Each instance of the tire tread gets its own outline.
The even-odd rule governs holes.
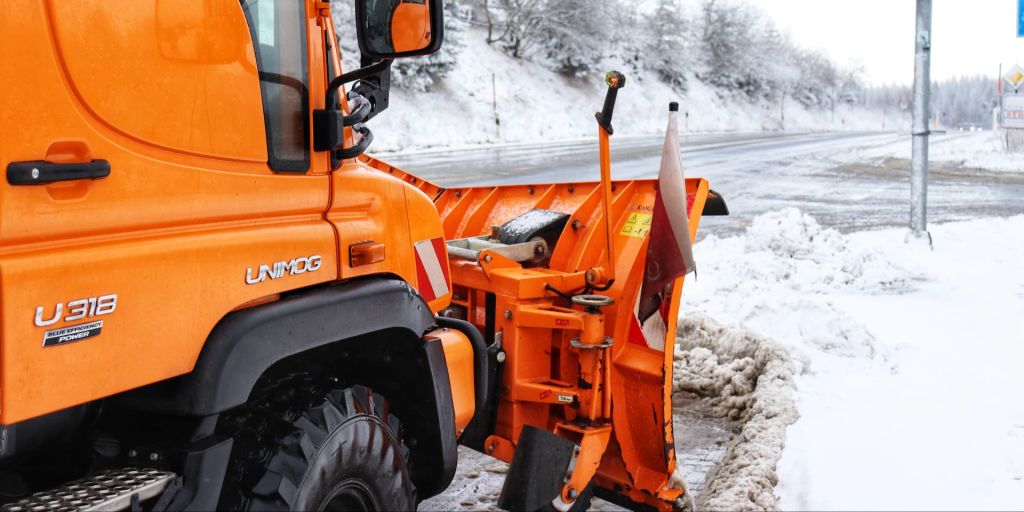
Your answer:
[[[243,510],[292,510],[307,470],[330,433],[349,420],[362,415],[374,416],[391,432],[394,443],[408,465],[409,449],[403,441],[401,421],[389,412],[387,400],[364,386],[356,385],[343,389],[326,389],[308,374],[301,373],[288,375],[262,387],[261,392],[247,403],[222,417],[222,425],[236,438],[222,493],[220,508]]]

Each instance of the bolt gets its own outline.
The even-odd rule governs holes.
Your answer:
[[[156,462],[160,460],[160,456],[157,452],[152,452],[149,456],[149,460],[153,462]]]
[[[574,193],[574,187],[570,185],[571,186],[567,187],[567,192],[571,194],[572,193]]]
[[[33,168],[31,171],[31,175],[32,179],[38,179],[40,175],[40,172],[38,168]]]
[[[138,453],[135,449],[130,449],[128,452],[128,456],[131,458],[133,458],[137,457]]]
[[[535,192],[534,187],[530,186],[529,188],[528,186],[528,194],[530,195],[534,195]]]
[[[488,254],[484,256],[484,261],[487,262],[491,262],[493,258],[492,257],[490,254]]]
[[[506,359],[506,355],[504,351],[501,351],[497,353],[496,358],[497,362],[500,363],[504,363]]]
[[[504,314],[504,318],[508,320],[511,320],[513,316],[511,310],[505,310]]]
[[[496,444],[492,443],[488,445],[487,449],[488,453],[493,453],[495,450],[495,445]]]
[[[535,247],[535,253],[539,255],[540,255],[544,254],[545,250],[545,249],[543,245],[538,243]]]
[[[577,230],[584,226],[583,225],[581,221],[577,219],[572,221],[571,227],[575,230]]]
[[[455,191],[455,196],[456,198],[460,198],[462,194],[462,191]]]
[[[569,499],[574,500],[576,499],[578,495],[578,491],[574,488],[570,488],[568,491],[567,495]]]

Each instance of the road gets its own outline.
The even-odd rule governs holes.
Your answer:
[[[681,136],[685,172],[691,177],[704,176],[725,197],[733,215],[727,218],[708,218],[702,227],[703,233],[732,234],[745,228],[754,215],[786,207],[797,207],[817,218],[823,224],[845,232],[884,226],[903,226],[909,222],[909,161],[861,157],[903,143],[910,145],[910,136],[891,133],[821,133],[799,134],[732,133]],[[532,144],[384,155],[384,159],[408,171],[446,187],[498,184],[588,181],[599,179],[596,139],[592,141]],[[934,162],[929,183],[929,222],[943,222],[990,215],[1024,214],[1024,176],[960,168],[955,164]],[[657,175],[662,145],[661,137],[612,138],[613,176],[617,179],[648,178]],[[942,144],[960,133],[932,135],[932,144]]]

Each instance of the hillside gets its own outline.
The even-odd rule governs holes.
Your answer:
[[[592,138],[595,131],[593,113],[601,108],[605,89],[601,73],[593,73],[580,77],[566,77],[534,62],[513,58],[486,42],[484,30],[470,27],[462,36],[464,46],[449,74],[437,80],[428,91],[414,91],[397,87],[392,90],[391,109],[373,120],[371,126],[377,136],[371,151],[376,152],[485,144]],[[905,129],[910,120],[906,113],[890,111],[884,122],[882,111],[841,104],[834,113],[821,108],[807,109],[788,97],[786,101],[754,102],[739,94],[729,95],[690,76],[686,94],[677,93],[654,76],[630,74],[625,90],[620,92],[615,121],[617,135],[627,136],[663,134],[667,106],[670,101],[679,101],[681,105],[680,129],[694,132],[731,131],[816,131]],[[495,98],[500,126],[495,123]],[[780,114],[784,110],[784,127]]]

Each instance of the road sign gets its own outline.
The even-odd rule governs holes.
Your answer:
[[[1017,31],[1018,33],[1018,37],[1024,37],[1024,0],[1018,0],[1018,27]]]
[[[1003,126],[1007,128],[1024,128],[1024,95],[1008,95],[1003,97]]]
[[[1003,79],[1015,92],[1019,90],[1024,83],[1024,68],[1022,68],[1018,65],[1014,65],[1003,77]]]

